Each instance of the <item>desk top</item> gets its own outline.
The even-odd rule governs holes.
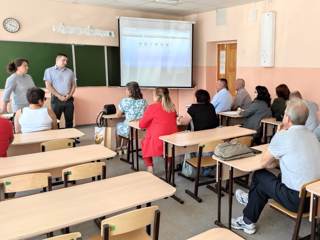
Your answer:
[[[182,147],[185,146],[190,146],[212,141],[225,140],[245,136],[252,135],[256,133],[256,131],[250,129],[244,128],[237,126],[229,126],[225,127],[220,127],[213,129],[205,130],[190,132],[180,132],[173,134],[159,137],[160,139],[173,145]]]
[[[317,181],[317,182],[310,184],[306,186],[307,191],[318,196],[320,196],[320,181]]]
[[[244,240],[243,238],[229,230],[224,228],[215,228],[210,230],[209,230],[193,237],[188,239],[189,240]]]
[[[139,124],[139,120],[136,120],[128,122],[128,126],[132,127],[132,128],[140,130]]]
[[[119,117],[117,114],[110,114],[108,115],[103,115],[102,118],[107,119],[120,119],[124,118],[124,115]]]
[[[5,114],[0,114],[0,118],[1,116],[2,118],[10,120],[14,115],[14,113],[3,113]]]
[[[101,145],[93,145],[81,146],[73,148],[64,149],[44,152],[22,155],[4,158],[0,158],[0,178],[22,174],[42,171],[55,168],[66,167],[70,166],[108,158],[114,157],[116,153],[105,147]]]
[[[176,189],[170,185],[153,175],[146,172],[137,172],[108,179],[70,187],[52,191],[0,202],[0,224],[1,228],[0,235],[0,239],[24,239],[67,227],[108,215],[124,210],[171,196],[175,193]]]
[[[228,112],[224,112],[216,113],[219,115],[228,117],[233,118],[242,118],[244,117],[240,115],[238,111],[226,111]]]
[[[278,121],[274,118],[265,118],[260,121],[263,123],[279,126],[282,122],[280,121]]]
[[[47,141],[54,140],[72,138],[77,138],[85,135],[84,134],[84,133],[74,128],[69,128],[65,129],[59,129],[44,131],[29,133],[23,133],[15,134],[14,136],[14,140],[12,144],[13,145],[21,145],[39,143]]]
[[[259,150],[263,152],[254,156],[240,159],[236,160],[232,160],[228,161],[223,160],[214,155],[213,156],[212,158],[217,161],[222,163],[225,165],[230,166],[241,171],[248,172],[250,172],[258,170],[263,168],[261,162],[263,154],[267,149],[268,148],[268,144],[264,144],[266,145],[262,145],[254,147],[252,148]]]

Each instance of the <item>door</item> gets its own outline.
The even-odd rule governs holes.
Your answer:
[[[228,87],[232,95],[235,95],[235,88],[234,84],[236,77],[237,52],[237,43],[222,43],[224,44],[219,44],[217,45],[218,51],[217,50],[218,64],[217,79],[224,78],[228,79]]]

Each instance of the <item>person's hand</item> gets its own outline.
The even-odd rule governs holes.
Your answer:
[[[182,118],[182,116],[178,116],[176,120],[176,123],[179,125]]]
[[[58,99],[63,102],[67,100],[66,96],[62,96],[60,95],[59,94]]]

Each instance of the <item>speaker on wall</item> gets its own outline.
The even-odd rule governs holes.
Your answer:
[[[260,47],[260,65],[263,67],[274,67],[275,61],[275,45],[276,23],[276,13],[272,11],[267,12],[263,13],[261,20],[261,26]]]

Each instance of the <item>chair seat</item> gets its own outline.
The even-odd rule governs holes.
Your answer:
[[[152,238],[146,233],[145,229],[138,229],[140,230],[133,231],[128,233],[122,234],[116,236],[112,236],[108,239],[113,240],[152,240]],[[104,238],[99,235],[95,235],[97,236],[90,237],[90,240],[104,240],[102,239]]]
[[[209,230],[193,237],[188,239],[189,240],[244,240],[243,238],[229,230],[224,228],[215,228],[210,230]]]
[[[201,167],[211,167],[216,165],[216,160],[212,159],[212,157],[210,156],[205,156],[207,157],[202,157],[201,162]],[[197,168],[198,164],[198,158],[196,157],[194,158],[188,159],[187,162],[189,164],[195,168]]]
[[[269,202],[270,207],[271,207],[285,214],[294,219],[298,218],[297,217],[297,213],[295,212],[293,212],[287,209],[277,202],[273,200]],[[301,216],[304,218],[307,218],[309,215],[309,213],[305,213]]]

